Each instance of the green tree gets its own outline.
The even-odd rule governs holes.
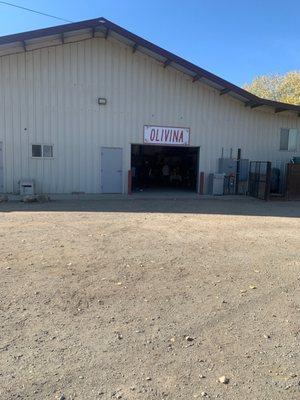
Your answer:
[[[265,75],[257,77],[251,83],[244,86],[244,89],[260,97],[281,102],[293,104],[300,105],[300,71],[291,71],[284,75]]]

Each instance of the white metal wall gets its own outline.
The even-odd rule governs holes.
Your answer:
[[[293,153],[279,151],[280,127],[300,129],[300,118],[282,113],[276,114],[255,109],[245,108],[243,104],[198,82],[193,83],[190,77],[169,67],[164,69],[160,63],[137,51],[134,55],[131,48],[113,39],[95,38],[79,42],[40,49],[19,54],[0,57],[0,139],[4,148],[4,191],[17,192],[19,179],[30,178],[35,179],[38,192],[67,193],[77,191],[91,193],[100,193],[100,146],[122,147],[124,151],[124,192],[127,185],[127,172],[130,167],[130,143],[143,143],[143,124],[191,127],[191,146],[201,146],[199,169],[208,173],[216,170],[222,147],[236,151],[241,146],[243,158],[276,161],[288,161]],[[54,159],[31,159],[30,145],[35,143],[54,144]],[[97,97],[107,97],[107,106],[98,106]]]

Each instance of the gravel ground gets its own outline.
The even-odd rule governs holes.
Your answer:
[[[266,202],[254,200],[135,200],[68,201],[56,201],[45,204],[26,204],[14,203],[0,204],[0,263],[1,273],[0,296],[0,400],[25,399],[100,399],[165,400],[202,398],[226,400],[295,400],[300,398],[299,316],[300,304],[300,202]],[[225,376],[225,384],[218,380]]]

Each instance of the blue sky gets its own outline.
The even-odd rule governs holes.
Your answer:
[[[16,4],[59,16],[74,21],[78,21],[102,16],[143,37],[240,86],[257,75],[269,73],[284,73],[288,71],[300,69],[300,30],[299,26],[300,0],[254,0],[250,1],[234,0],[150,0],[71,0],[7,0]],[[0,4],[0,36],[4,35],[56,25],[61,23],[51,18],[36,15]]]

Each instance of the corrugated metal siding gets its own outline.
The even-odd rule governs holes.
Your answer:
[[[96,38],[79,42],[36,50],[20,54],[0,57],[0,139],[4,147],[4,183],[6,192],[17,192],[19,180],[25,178],[35,179],[38,191],[53,193],[69,193],[75,191],[100,193],[100,146],[122,147],[124,151],[124,192],[127,184],[127,171],[130,167],[130,143],[143,143],[143,124],[186,126],[191,128],[191,146],[201,146],[199,169],[208,173],[216,170],[222,147],[233,150],[235,155],[238,147],[242,147],[242,155],[253,160],[288,161],[293,154],[279,151],[280,127],[300,128],[300,119],[282,112],[278,114],[245,108],[243,104],[227,96],[219,96],[218,92],[198,82],[193,83],[189,77],[169,67],[164,69],[160,63],[139,52],[132,54],[132,49],[114,39]],[[32,159],[30,146],[34,143],[54,144],[54,159]],[[98,107],[97,97],[107,97],[107,106]]]

